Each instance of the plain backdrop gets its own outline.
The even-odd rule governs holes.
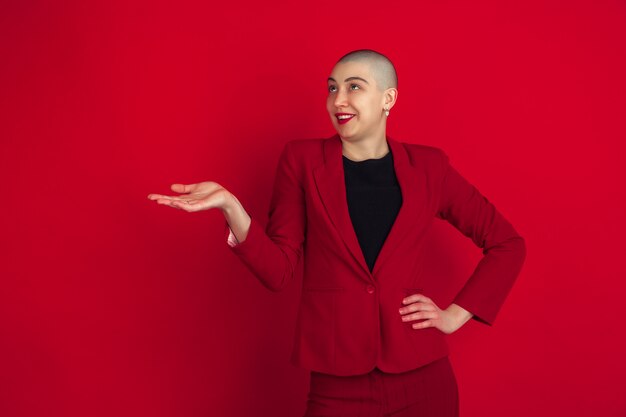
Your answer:
[[[225,241],[223,217],[217,210],[189,213],[149,202],[148,193],[168,193],[170,184],[215,180],[235,194],[252,216],[265,223],[278,154],[290,139],[330,137],[334,132],[325,108],[326,80],[336,60],[351,49],[372,48],[389,55],[399,71],[399,100],[389,119],[388,134],[397,140],[441,147],[453,163],[504,215],[526,239],[529,256],[493,327],[471,321],[448,338],[459,384],[462,417],[626,416],[625,246],[626,226],[626,4],[622,1],[444,1],[279,2],[47,1],[21,0],[0,3],[0,173],[2,181],[0,231],[0,416],[132,417],[191,416],[299,416],[304,412],[309,373],[288,363],[301,285],[297,278],[281,293],[268,292],[230,251]],[[432,267],[449,280],[467,280],[482,252],[448,223],[438,221],[431,237]]]

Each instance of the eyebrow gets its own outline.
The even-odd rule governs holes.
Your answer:
[[[353,76],[355,77],[350,77],[345,79],[344,82],[346,82],[354,80],[358,80],[362,81],[367,84],[369,84],[367,80],[363,79],[364,78]],[[336,80],[329,76],[328,81],[331,81],[336,82]]]

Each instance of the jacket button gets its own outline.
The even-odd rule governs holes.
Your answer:
[[[372,285],[367,285],[366,287],[366,291],[370,294],[374,293],[375,291],[375,287]]]

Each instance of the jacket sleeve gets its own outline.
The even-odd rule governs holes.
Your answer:
[[[251,216],[250,228],[245,240],[241,242],[237,242],[227,222],[225,230],[228,234],[227,242],[230,249],[260,281],[264,286],[273,291],[282,290],[293,277],[302,255],[306,221],[306,212],[304,192],[298,174],[297,164],[291,150],[290,142],[285,145],[280,155],[276,171],[269,211],[269,219],[265,229],[255,217]]]
[[[491,326],[520,271],[525,259],[526,253],[525,241],[487,198],[482,195],[477,189],[458,173],[449,161],[449,157],[442,151],[443,175],[440,204],[437,216],[449,222],[462,233],[473,240],[475,245],[483,250],[483,257],[466,283],[456,296],[453,302],[473,314],[473,319]]]

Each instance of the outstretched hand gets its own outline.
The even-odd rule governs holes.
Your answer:
[[[159,204],[163,204],[172,207],[192,212],[193,211],[207,210],[213,208],[218,208],[222,209],[226,206],[231,195],[226,189],[216,182],[209,181],[192,184],[171,184],[172,191],[183,194],[178,196],[170,196],[158,194],[149,194],[147,199],[154,200]]]
[[[440,309],[431,299],[421,294],[413,294],[403,299],[403,302],[406,306],[399,309],[402,321],[406,322],[423,319],[426,320],[412,324],[413,329],[421,329],[431,327],[435,327],[444,333],[449,334],[455,331],[468,321],[472,317],[471,313],[454,303],[444,310]]]

